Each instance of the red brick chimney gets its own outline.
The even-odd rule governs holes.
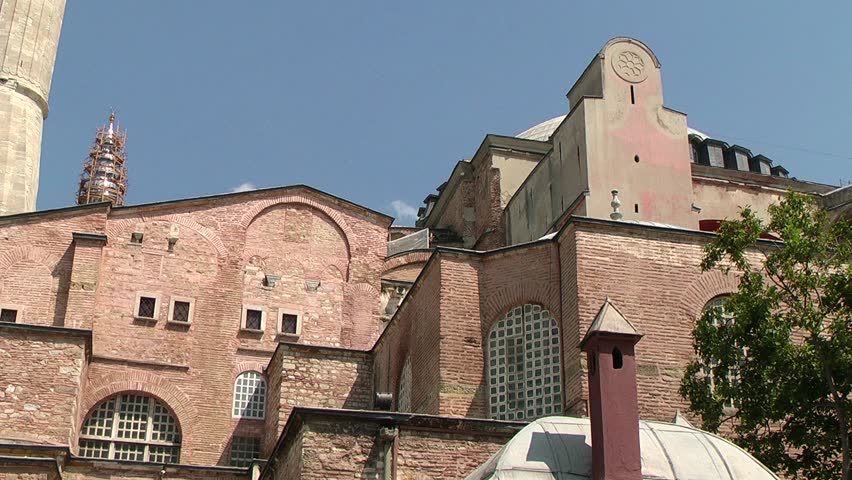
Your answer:
[[[579,346],[587,353],[588,367],[589,405],[592,439],[592,476],[594,480],[642,480],[638,409],[634,347],[642,336],[607,298]]]

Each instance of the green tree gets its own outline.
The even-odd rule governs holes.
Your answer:
[[[685,371],[680,390],[693,412],[701,416],[704,429],[716,432],[721,429],[770,468],[794,478],[850,480],[850,419],[852,415],[852,325],[852,222],[843,219],[834,221],[807,196],[791,192],[782,202],[769,208],[769,223],[760,220],[750,208],[743,209],[739,219],[722,223],[716,238],[706,246],[702,269],[736,273],[740,279],[738,291],[729,296],[724,308],[709,308],[693,328],[696,359]],[[760,240],[761,236],[771,232],[784,240],[779,242]]]

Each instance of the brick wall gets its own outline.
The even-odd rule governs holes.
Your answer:
[[[18,322],[41,325],[86,327],[84,325],[66,325],[65,320],[71,277],[74,251],[72,232],[103,233],[106,220],[106,207],[87,207],[79,209],[48,213],[0,218],[0,307],[11,307],[19,310]]]
[[[454,479],[463,478],[487,460],[511,438],[504,435],[484,435],[478,436],[462,433],[442,433],[423,430],[409,430],[401,428],[399,434],[399,444],[397,476],[400,480],[441,479]]]
[[[624,315],[644,336],[636,347],[638,392],[640,418],[670,421],[677,410],[686,411],[689,406],[678,393],[684,367],[694,357],[691,331],[705,304],[713,298],[737,290],[737,279],[732,275],[726,276],[717,271],[702,273],[699,269],[707,236],[649,229],[578,224],[574,233],[577,264],[577,306],[580,336],[585,333],[607,295]],[[580,380],[586,384],[585,359],[583,355]],[[576,385],[571,384],[568,391],[576,391]],[[572,348],[566,340],[566,352]]]
[[[86,359],[87,335],[62,333],[45,328],[38,330],[0,324],[0,358],[3,366],[0,370],[0,437],[63,445],[68,445],[74,441],[79,394],[81,390],[81,374]]]
[[[411,408],[412,412],[436,414],[439,412],[440,370],[439,364],[441,343],[440,324],[441,292],[441,271],[440,260],[433,258],[424,269],[419,282],[413,287],[386,328],[373,350],[376,376],[375,387],[377,391],[392,393],[397,400],[399,381],[405,359],[410,359],[412,374],[411,397]]]
[[[75,267],[72,284],[79,286],[73,323],[91,322],[94,333],[94,355],[77,425],[99,401],[124,391],[136,391],[155,396],[173,410],[184,434],[180,462],[196,465],[227,465],[232,435],[267,437],[265,421],[232,418],[234,380],[241,371],[263,371],[281,338],[277,333],[278,307],[303,313],[302,335],[296,341],[314,344],[368,348],[378,335],[378,292],[386,249],[387,219],[320,193],[302,187],[154,206],[113,209],[104,229],[109,241],[103,246],[77,240],[72,251]],[[259,333],[240,331],[242,305],[251,304],[267,309],[266,329]],[[169,302],[180,297],[194,300],[194,315],[190,325],[168,323]],[[133,319],[136,296],[143,292],[159,298],[158,321]],[[280,282],[272,289],[261,283],[264,273],[280,274]],[[134,230],[144,233],[141,246],[129,243]],[[318,291],[307,290],[305,280],[320,279]],[[177,233],[178,241],[170,252],[167,239]],[[97,289],[93,296],[87,292],[96,277]],[[100,261],[95,275],[90,267],[94,259]],[[68,230],[87,231],[76,225]]]

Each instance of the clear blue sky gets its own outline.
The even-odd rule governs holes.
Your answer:
[[[487,133],[512,135],[567,110],[566,92],[608,37],[623,35],[637,37],[652,48],[662,62],[666,106],[688,113],[690,127],[769,156],[799,178],[834,184],[852,179],[852,28],[852,2],[728,2],[422,1],[418,2],[320,1],[136,1],[68,0],[45,128],[38,207],[44,209],[72,205],[80,168],[98,126],[104,123],[112,106],[128,134],[129,204],[227,192],[245,183],[263,187],[304,183],[398,217],[398,225],[414,221],[392,207],[395,200],[415,207],[446,178],[457,160],[471,157]]]

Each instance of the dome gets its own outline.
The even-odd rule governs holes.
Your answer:
[[[777,480],[776,476],[741,448],[717,436],[685,425],[661,422],[640,421],[639,425],[643,479],[651,480],[732,480],[736,479]],[[468,476],[466,480],[512,480],[521,478],[535,480],[586,480],[592,478],[591,426],[589,418],[559,417],[545,417],[527,425],[485,463]]]
[[[566,115],[561,115],[540,123],[515,136],[518,138],[541,141],[548,141],[550,137],[556,129],[566,117]]]
[[[535,125],[524,131],[516,135],[517,138],[541,141],[548,141],[554,132],[566,117],[566,115],[561,115]],[[688,127],[687,130],[688,135],[696,135],[702,140],[709,137],[708,135],[700,131]]]

